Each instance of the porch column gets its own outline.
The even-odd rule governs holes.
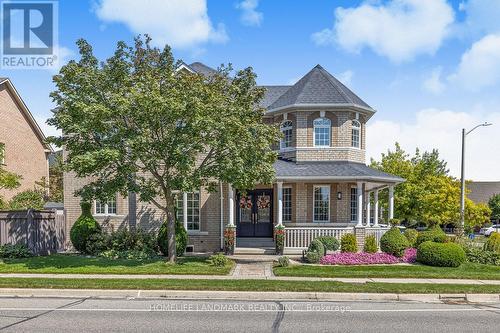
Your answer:
[[[379,194],[379,190],[377,188],[374,193],[374,226],[377,227],[378,227],[379,207],[379,203],[378,198]]]
[[[230,226],[234,226],[234,192],[232,187],[231,184],[228,184],[228,214],[229,212],[228,225]]]
[[[370,201],[371,196],[371,192],[367,192],[366,212],[366,226],[369,227],[370,227],[371,207],[371,199]]]
[[[282,188],[283,183],[281,182],[277,182],[277,188],[278,208],[278,225],[280,225],[280,227],[283,223],[283,218],[282,220],[283,214],[283,186]]]
[[[388,219],[390,220],[394,218],[394,186],[389,186],[389,204]]]
[[[358,181],[357,186],[357,223],[356,227],[362,227],[363,225],[363,183]]]
[[[188,227],[188,209],[187,196],[187,192],[183,192],[183,225],[185,230],[187,231]]]

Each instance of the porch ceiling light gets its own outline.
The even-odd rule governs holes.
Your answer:
[[[342,200],[342,192],[338,191],[340,192],[337,192],[337,198],[338,200]]]

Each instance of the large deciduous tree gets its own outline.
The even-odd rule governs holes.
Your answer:
[[[4,169],[2,163],[0,163],[0,190],[5,189],[14,189],[20,186],[20,181],[22,178],[21,176],[14,173],[8,171]],[[3,145],[0,145],[0,161],[4,161],[5,148]],[[0,209],[7,209],[8,205],[0,195]]]
[[[491,214],[491,218],[493,219],[500,220],[500,193],[498,194],[496,194],[489,199],[488,205],[492,212]]]
[[[460,182],[449,175],[446,162],[440,158],[437,150],[422,153],[417,149],[414,156],[407,154],[397,142],[393,151],[389,150],[378,162],[372,159],[371,166],[377,169],[403,177],[406,181],[395,188],[395,215],[399,218],[403,219],[410,223],[421,222],[428,224],[445,224],[458,222],[460,217],[459,205],[460,201]],[[467,226],[472,227],[480,226],[489,220],[490,209],[484,204],[476,204],[466,197],[465,214],[465,219]]]
[[[118,192],[125,196],[130,191],[137,193],[142,201],[152,203],[165,214],[168,233],[168,261],[175,261],[175,191],[190,191],[203,187],[214,190],[218,182],[229,183],[240,189],[250,189],[257,183],[271,183],[274,177],[273,163],[277,157],[270,146],[281,137],[278,129],[263,122],[264,109],[257,107],[265,91],[256,86],[255,75],[250,67],[232,75],[231,66],[221,68],[213,75],[205,76],[178,70],[180,63],[175,61],[168,46],[161,50],[150,46],[150,38],[136,37],[134,48],[119,41],[114,55],[101,64],[94,55],[91,46],[84,40],[77,41],[81,59],[64,65],[54,79],[57,89],[51,95],[57,107],[48,123],[62,130],[65,135],[51,140],[59,146],[66,146],[68,154],[65,168],[74,172],[79,177],[87,177],[92,180],[77,193],[87,200],[93,198],[106,199]]]

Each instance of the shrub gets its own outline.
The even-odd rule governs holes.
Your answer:
[[[82,213],[76,221],[72,227],[70,231],[70,238],[73,245],[75,249],[83,253],[86,253],[87,243],[91,236],[95,234],[101,233],[101,227],[93,217],[91,213],[91,204],[87,202],[82,202],[81,205]]]
[[[146,232],[140,229],[136,231],[124,229],[121,229],[110,234],[102,233],[94,234],[90,236],[86,244],[86,253],[94,255],[98,255],[110,258],[117,258],[144,259],[154,257],[157,255],[157,246],[155,236],[151,233]]]
[[[279,257],[277,261],[277,266],[282,267],[288,267],[290,263],[290,259],[286,256],[281,256],[283,257]]]
[[[90,235],[86,243],[86,249],[84,252],[88,254],[94,255],[98,255],[105,251],[112,249],[111,244],[111,236],[103,232],[100,233],[97,233]]]
[[[500,253],[500,233],[494,232],[489,236],[484,246],[484,250],[489,251]]]
[[[423,231],[419,233],[415,243],[416,248],[417,247],[422,243],[428,241],[443,243],[447,241],[447,239],[446,235],[442,229],[438,226],[435,226],[430,229],[426,231]]]
[[[135,249],[131,250],[125,250],[119,251],[121,250],[110,249],[99,253],[99,257],[100,256],[111,259],[118,259],[141,260],[147,260],[155,257],[155,253],[147,250],[139,250]]]
[[[218,254],[211,255],[208,260],[210,264],[211,265],[217,267],[224,267],[229,264],[229,259],[222,253],[216,253]]]
[[[405,250],[410,247],[407,239],[400,231],[397,227],[393,227],[382,236],[380,242],[380,247],[383,252],[391,254],[397,257],[403,256]]]
[[[396,218],[393,218],[389,220],[390,227],[391,226],[399,226],[401,222],[401,220]]]
[[[319,263],[322,257],[323,257],[322,254],[319,253],[315,251],[307,251],[306,254],[306,258],[309,263]]]
[[[43,192],[36,190],[28,190],[21,192],[16,195],[10,200],[9,205],[10,209],[14,210],[33,209],[43,209],[44,203],[45,203],[44,198]]]
[[[418,231],[414,229],[407,229],[406,231],[405,229],[404,235],[407,239],[410,247],[414,247],[416,243],[418,235],[419,235]]]
[[[322,236],[315,239],[319,240],[322,243],[325,249],[325,251],[336,251],[338,250],[340,246],[339,242],[335,237],[331,236]]]
[[[308,250],[308,252],[312,251],[317,252],[322,256],[323,256],[325,252],[325,248],[323,244],[320,240],[316,239],[314,239],[309,245],[307,252]]]
[[[358,250],[356,238],[354,234],[349,233],[342,236],[341,241],[341,252],[350,252],[354,253]]]
[[[487,251],[476,247],[463,247],[466,255],[466,259],[468,262],[482,264],[493,265],[500,266],[500,253],[491,251]]]
[[[24,258],[31,257],[32,255],[31,251],[28,249],[26,245],[22,244],[14,244],[16,245],[9,244],[5,244],[1,246],[0,247],[0,258],[7,258],[11,259],[20,258]]]
[[[453,243],[441,243],[426,241],[419,245],[417,252],[417,261],[424,264],[432,266],[445,267],[457,267],[464,263],[466,259],[465,253],[463,249],[460,245]]]
[[[187,232],[180,221],[176,221],[175,224],[176,255],[181,257],[185,251],[187,243]],[[161,225],[158,233],[157,242],[159,248],[161,252],[164,256],[168,256],[168,244],[167,225],[167,221]]]
[[[376,239],[375,235],[370,235],[365,238],[365,242],[363,251],[367,253],[376,253],[378,250]]]

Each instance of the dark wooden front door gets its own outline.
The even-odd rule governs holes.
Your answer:
[[[270,188],[263,190],[257,190],[247,191],[246,194],[238,193],[237,198],[237,207],[236,211],[237,217],[237,237],[273,237],[273,192]]]

